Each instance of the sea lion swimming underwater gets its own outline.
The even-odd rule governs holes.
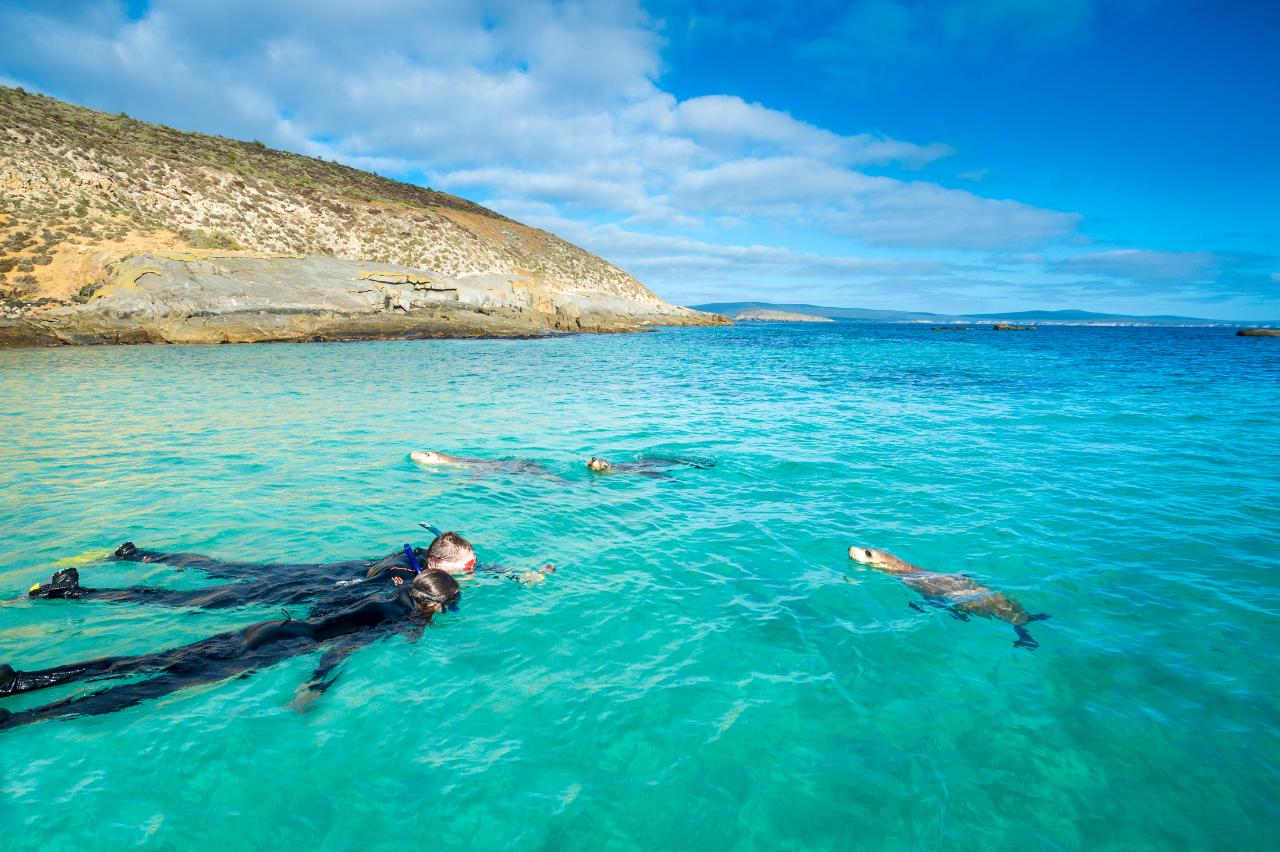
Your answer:
[[[490,460],[475,458],[454,456],[434,451],[412,451],[409,458],[419,466],[429,467],[446,466],[471,468],[476,475],[495,472],[518,473],[525,473],[561,482],[566,481],[536,463],[524,460]]]
[[[1040,645],[1024,627],[1028,623],[1049,618],[1048,614],[1029,614],[1015,598],[988,588],[963,575],[942,573],[925,570],[883,551],[854,545],[849,548],[848,555],[854,561],[880,571],[898,576],[907,586],[920,593],[928,604],[946,609],[957,618],[967,621],[971,614],[1003,621],[1012,625],[1018,637],[1014,645],[1033,649]],[[912,602],[911,607],[920,610],[919,606]]]
[[[588,470],[594,473],[617,473],[632,474],[656,478],[671,478],[664,470],[675,467],[685,467],[704,470],[714,467],[714,462],[666,456],[642,456],[633,462],[611,463],[603,457],[592,456],[587,463]]]

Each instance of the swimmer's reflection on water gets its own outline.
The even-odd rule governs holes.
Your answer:
[[[386,599],[369,599],[324,616],[299,620],[290,618],[263,622],[241,630],[218,634],[187,645],[152,654],[102,658],[35,671],[19,671],[0,663],[0,696],[17,694],[79,681],[96,681],[142,675],[154,676],[14,713],[0,707],[0,729],[47,719],[109,713],[155,699],[193,685],[225,680],[325,646],[326,650],[310,679],[299,690],[299,704],[305,704],[325,691],[336,679],[335,669],[348,654],[379,638],[396,633],[417,633],[438,613],[453,605],[461,593],[457,582],[448,572],[428,567]]]

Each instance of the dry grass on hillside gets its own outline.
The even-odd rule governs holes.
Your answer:
[[[554,291],[607,293],[656,304],[659,299],[623,271],[551,234],[528,227],[464,199],[310,157],[273,150],[260,144],[182,131],[79,107],[18,89],[0,88],[0,295],[10,308],[86,300],[103,282],[112,264],[126,255],[148,250],[195,249],[292,255],[312,254],[430,268],[446,275],[491,272],[532,276]]]

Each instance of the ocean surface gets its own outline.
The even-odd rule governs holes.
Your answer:
[[[119,542],[261,562],[319,562],[380,555],[429,540],[419,520],[459,531],[476,545],[481,561],[524,569],[555,562],[547,582],[527,587],[489,575],[466,581],[459,611],[440,616],[417,642],[391,636],[350,656],[333,688],[304,713],[290,706],[320,653],[112,713],[0,730],[0,822],[5,850],[164,849],[1274,849],[1280,829],[1280,340],[1236,337],[1227,329],[1045,328],[1034,333],[932,332],[924,327],[842,323],[702,329],[528,341],[440,341],[202,347],[109,347],[0,351],[0,660],[26,670],[107,654],[151,652],[280,615],[272,606],[212,611],[23,597],[59,565],[78,565],[85,586],[147,583],[182,589],[212,582],[193,571],[101,560]],[[851,543],[882,548],[929,569],[967,573],[1053,617],[1029,626],[1040,648],[1017,648],[1009,624],[910,607],[916,596],[892,576],[857,568],[845,554]],[[535,460],[562,478],[418,468],[407,454],[428,448],[465,456]],[[659,478],[590,475],[583,464],[593,453],[617,462],[664,454],[715,463]],[[0,699],[11,711],[111,685],[98,683]]]

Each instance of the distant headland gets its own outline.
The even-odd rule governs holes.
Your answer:
[[[727,325],[726,318],[668,304],[626,272],[568,242],[464,199],[322,160],[271,149],[261,144],[191,133],[84,108],[10,87],[0,87],[0,347],[89,343],[297,341],[405,337],[525,336],[584,331],[633,331],[656,325]]]
[[[732,317],[738,322],[798,322],[827,323],[834,322],[832,318],[803,313],[756,308],[739,311]]]
[[[1233,328],[1248,326],[1280,326],[1280,320],[1272,322],[1219,320],[1167,315],[1142,316],[1098,313],[1080,310],[1057,310],[1001,312],[985,312],[962,315],[822,306],[807,304],[779,304],[757,301],[709,303],[693,306],[698,310],[729,316],[741,317],[744,311],[779,311],[832,319],[868,322],[919,323],[931,326],[989,324],[1024,325],[1152,326],[1211,326]]]

